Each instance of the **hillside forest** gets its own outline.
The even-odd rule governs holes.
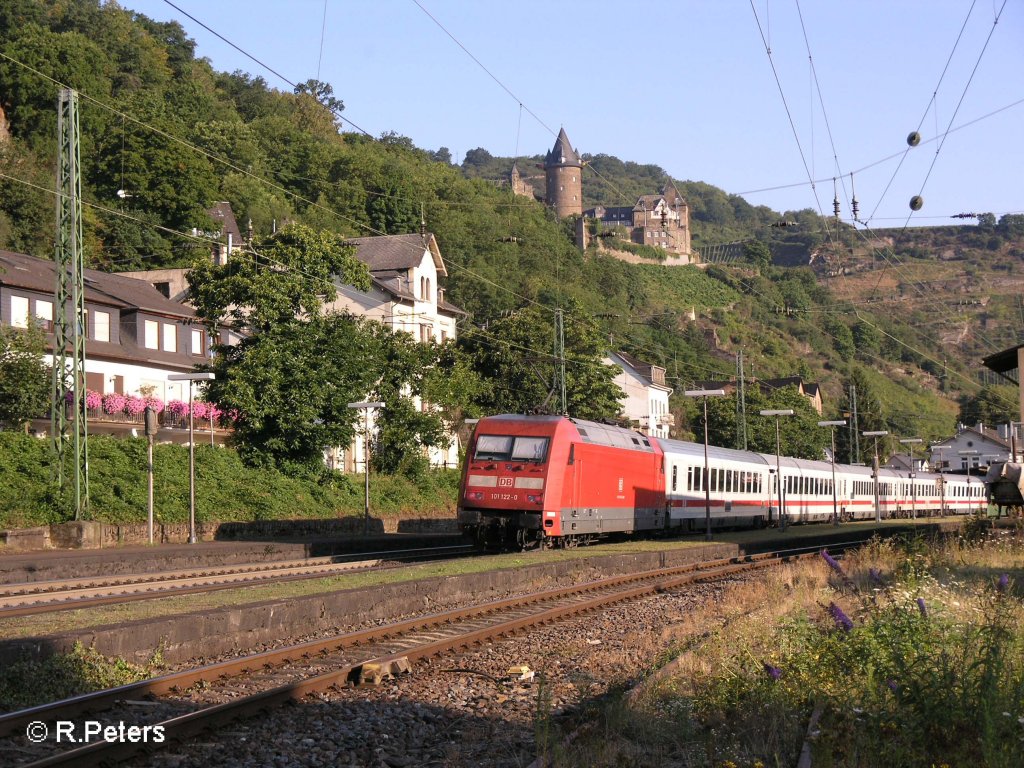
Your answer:
[[[98,0],[0,0],[0,248],[46,258],[53,255],[58,90],[65,85],[79,91],[85,256],[92,267],[114,271],[180,266],[193,268],[193,300],[206,319],[247,323],[247,342],[219,350],[210,397],[245,414],[237,439],[242,457],[252,465],[311,472],[325,447],[352,437],[355,417],[343,404],[369,396],[398,404],[383,415],[379,470],[422,472],[422,446],[436,444],[467,418],[489,413],[558,408],[551,396],[561,364],[552,347],[555,309],[564,312],[567,404],[570,415],[601,420],[620,416],[610,369],[599,362],[609,348],[665,368],[678,438],[703,432],[696,410],[680,393],[703,382],[734,379],[741,352],[747,379],[797,376],[820,385],[825,412],[820,416],[794,391],[763,392],[748,385],[746,408],[794,407],[799,417],[783,425],[784,452],[818,458],[829,435],[813,425],[820,418],[842,418],[856,387],[859,427],[933,439],[952,434],[958,421],[998,424],[1016,419],[1016,388],[981,377],[980,357],[1020,342],[1024,216],[981,215],[972,224],[900,231],[866,231],[807,210],[775,212],[698,180],[674,179],[690,206],[694,249],[706,256],[703,264],[679,267],[621,262],[597,245],[581,252],[574,243],[575,222],[557,219],[540,201],[513,196],[506,180],[513,161],[532,169],[543,157],[499,158],[478,147],[458,162],[446,147],[420,148],[396,132],[366,136],[344,123],[344,90],[313,80],[284,89],[255,73],[215,71],[176,22],[162,23]],[[446,299],[467,313],[455,342],[422,345],[353,319],[322,314],[333,274],[359,287],[369,279],[345,238],[422,231],[435,234],[447,269]],[[657,193],[669,178],[664,169],[598,154],[585,156],[585,205],[632,205],[640,194]],[[209,243],[191,233],[213,227],[205,209],[227,200],[251,241],[236,261],[221,269],[208,263]],[[732,397],[711,403],[711,442],[732,447],[743,441]],[[774,422],[747,415],[746,438],[749,448],[774,452]],[[433,412],[413,408],[414,395],[437,405]],[[24,414],[7,411],[0,419],[15,428]],[[0,365],[0,389],[18,375]],[[840,459],[848,455],[846,431],[840,434]],[[4,337],[6,348],[35,342]]]

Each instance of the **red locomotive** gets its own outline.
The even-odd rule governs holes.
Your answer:
[[[525,546],[553,542],[565,547],[585,543],[605,534],[665,528],[666,509],[663,454],[657,443],[634,431],[604,424],[555,416],[500,415],[480,420],[469,446],[460,494],[459,519],[464,530],[486,546]]]

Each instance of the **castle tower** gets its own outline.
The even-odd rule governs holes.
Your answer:
[[[559,217],[582,214],[582,161],[571,145],[563,127],[560,131],[553,148],[546,156],[544,166],[546,177],[546,204],[553,208]]]
[[[514,162],[510,174],[510,184],[513,194],[519,196],[525,196],[530,198],[534,198],[534,188],[520,173],[517,162]]]

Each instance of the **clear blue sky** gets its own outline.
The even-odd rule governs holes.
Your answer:
[[[911,226],[947,223],[958,212],[1024,213],[1024,3],[1018,0],[947,0],[774,0],[671,0],[657,5],[605,0],[418,0],[501,84],[497,83],[412,0],[326,0],[313,0],[174,0],[176,5],[296,83],[319,75],[345,103],[344,116],[375,137],[390,130],[410,137],[421,149],[448,147],[457,163],[475,146],[501,156],[546,153],[561,125],[578,151],[660,165],[676,179],[703,181],[780,211],[810,208],[832,215],[833,177],[841,175],[842,218],[849,220],[849,174],[852,170],[861,214],[874,227],[903,225],[910,215],[909,198],[921,193],[925,206],[909,220]],[[273,88],[288,86],[161,0],[123,0],[123,6],[160,20],[177,19],[217,71],[243,70],[264,77]],[[923,143],[906,154],[906,135],[919,128]]]

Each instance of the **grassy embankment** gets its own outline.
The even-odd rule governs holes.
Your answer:
[[[198,522],[340,517],[363,514],[364,490],[362,475],[332,475],[329,482],[287,476],[273,470],[247,468],[233,450],[196,444],[196,505]],[[0,529],[28,527],[64,521],[67,517],[51,494],[49,441],[14,433],[0,431]],[[119,439],[93,435],[89,441],[91,519],[114,523],[145,523],[147,503],[146,446],[145,439]],[[415,482],[403,476],[372,476],[371,507],[375,515],[387,517],[454,517],[458,472],[450,470],[429,472]],[[154,447],[154,482],[155,514],[158,523],[186,522],[189,508],[188,449],[167,444]]]
[[[641,688],[633,702],[620,695],[604,703],[587,729],[573,744],[547,744],[559,765],[684,765],[732,768],[796,765],[802,750],[810,750],[813,766],[901,767],[1012,766],[1024,765],[1024,611],[1021,600],[1024,571],[1024,543],[1019,532],[973,540],[966,538],[944,545],[920,539],[875,544],[831,567],[825,558],[770,573],[764,581],[737,586],[728,599],[692,614],[668,632],[672,648],[659,647],[662,673]]]

